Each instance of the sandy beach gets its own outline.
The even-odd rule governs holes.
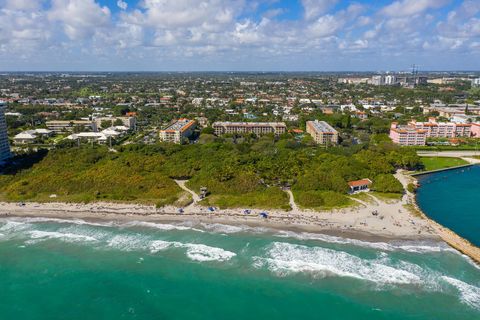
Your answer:
[[[387,240],[430,240],[443,241],[480,264],[480,249],[450,230],[427,217],[417,205],[414,194],[407,191],[400,200],[381,199],[369,193],[361,199],[351,198],[358,203],[349,208],[318,211],[301,209],[295,203],[292,192],[286,190],[290,198],[291,211],[251,209],[246,213],[247,208],[229,209],[214,208],[213,212],[207,207],[198,204],[200,198],[181,181],[177,181],[180,187],[192,195],[193,203],[183,208],[171,206],[159,207],[136,204],[101,202],[84,204],[80,203],[65,203],[59,202],[41,203],[31,202],[21,203],[0,202],[0,217],[38,217],[70,219],[120,221],[177,222],[208,223],[218,223],[230,225],[241,225],[326,234],[370,241]],[[410,183],[415,182],[415,178],[400,170],[395,176],[405,187]],[[260,213],[266,213],[268,217],[262,217]]]
[[[438,235],[427,219],[423,219],[410,213],[405,207],[409,200],[408,194],[400,201],[390,200],[384,201],[372,196],[368,202],[357,200],[357,205],[349,208],[325,211],[302,210],[295,205],[291,211],[251,209],[249,214],[243,209],[217,209],[212,212],[206,207],[198,205],[196,201],[184,208],[178,208],[170,206],[159,208],[153,206],[99,202],[86,204],[62,203],[55,202],[49,203],[41,203],[27,202],[23,204],[1,202],[0,207],[0,216],[39,217],[79,219],[125,220],[160,221],[183,221],[221,223],[234,225],[265,226],[278,229],[297,230],[339,235],[345,235],[356,238],[428,239],[439,239]],[[261,212],[267,212],[268,218],[261,217]]]

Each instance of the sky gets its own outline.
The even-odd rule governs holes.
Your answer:
[[[396,0],[356,1],[334,0],[0,0],[0,71],[399,71],[408,70],[412,64],[417,64],[420,70],[480,70],[480,0]]]

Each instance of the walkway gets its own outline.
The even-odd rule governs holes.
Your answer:
[[[286,189],[288,190],[283,190],[288,194],[289,198],[289,202],[290,206],[294,212],[298,212],[298,207],[295,202],[293,193],[292,192],[290,189]]]
[[[200,201],[201,201],[201,198],[192,190],[186,187],[185,183],[189,181],[187,180],[174,180],[179,186],[182,189],[187,192],[191,194],[193,199],[193,203],[195,204]]]
[[[461,157],[465,157],[480,156],[480,151],[471,150],[471,151],[466,150],[464,151],[458,150],[460,151],[451,150],[453,151],[428,151],[422,150],[424,151],[417,151],[418,156],[431,157],[456,157],[460,158]]]

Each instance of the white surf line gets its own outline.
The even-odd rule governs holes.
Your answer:
[[[178,185],[180,188],[192,195],[193,200],[193,204],[195,204],[201,200],[200,196],[190,189],[185,185],[188,180],[174,180]]]

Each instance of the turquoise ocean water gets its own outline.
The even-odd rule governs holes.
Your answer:
[[[451,170],[420,176],[419,179],[421,186],[418,190],[417,197],[418,204],[425,213],[436,221],[454,231],[461,236],[480,247],[480,166],[470,166],[472,167]]]
[[[1,218],[0,223],[0,319],[250,319],[480,319],[480,269],[467,258],[440,242],[368,242],[330,236],[213,224],[123,222],[113,223],[34,218]]]

